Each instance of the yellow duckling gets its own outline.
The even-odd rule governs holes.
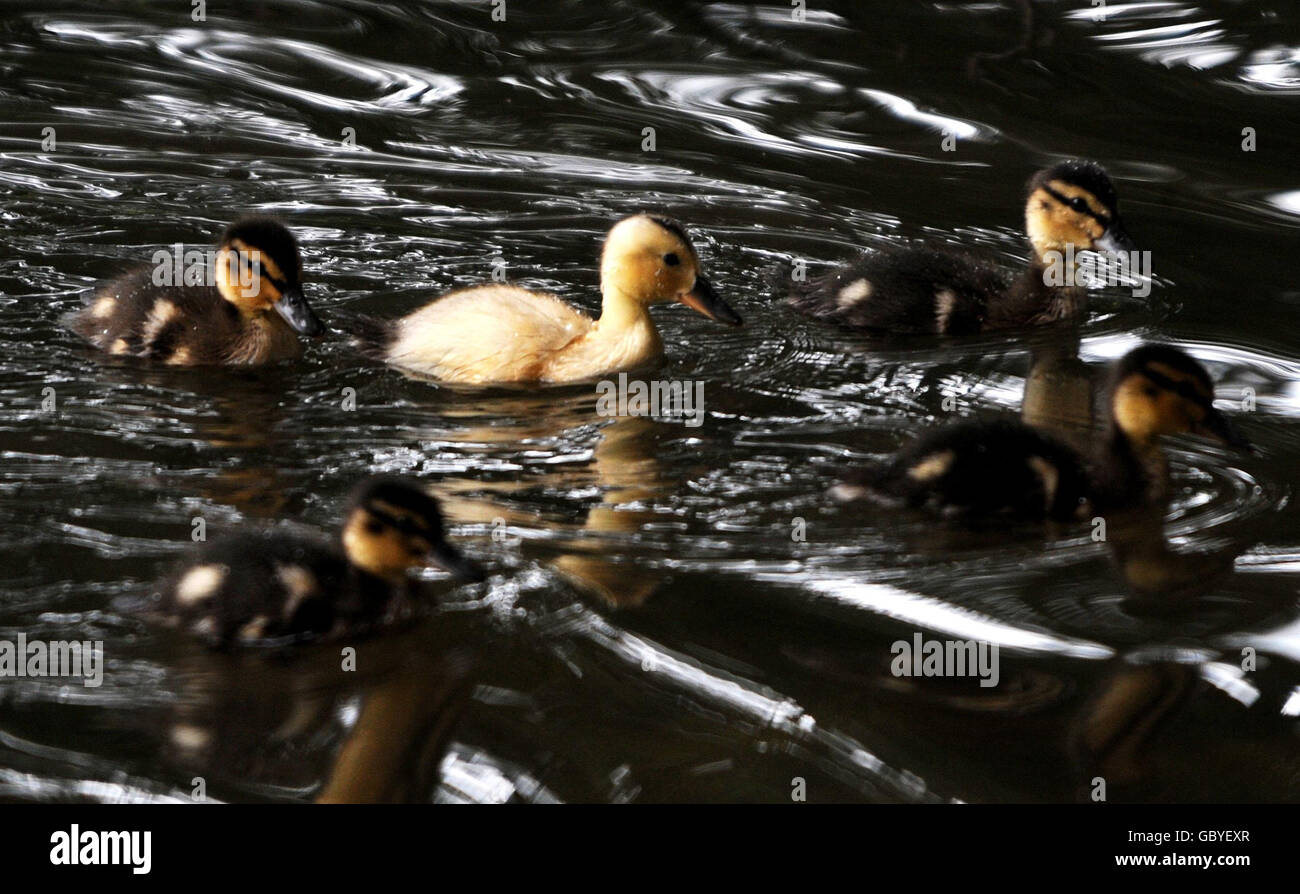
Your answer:
[[[581,381],[640,367],[661,357],[663,345],[648,308],[655,303],[677,301],[714,320],[740,326],[741,318],[720,298],[700,272],[699,257],[682,225],[662,217],[643,214],[622,219],[607,234],[601,260],[602,313],[595,320],[550,294],[502,284],[481,285],[453,291],[395,322],[359,321],[358,345],[396,368],[447,382],[474,384]]]
[[[90,296],[86,308],[64,316],[65,325],[100,349],[114,355],[134,357],[174,365],[256,365],[297,357],[302,349],[294,331],[315,337],[326,330],[305,300],[301,286],[301,263],[295,238],[280,222],[267,217],[245,217],[232,224],[222,237],[211,269],[185,270],[181,283],[159,284],[159,272],[171,273],[170,261],[137,270],[100,286]],[[189,282],[191,274],[207,282]]]

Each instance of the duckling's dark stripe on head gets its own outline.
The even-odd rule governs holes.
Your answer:
[[[1059,192],[1047,183],[1042,183],[1041,188],[1059,202],[1067,207],[1085,214],[1095,219],[1105,227],[1109,226],[1111,222],[1109,217],[1095,212],[1087,203],[1085,198],[1083,208],[1077,208],[1071,204],[1072,199]]]
[[[1039,184],[1045,184],[1052,180],[1059,180],[1087,190],[1105,206],[1112,209],[1116,207],[1117,197],[1112,181],[1102,166],[1092,161],[1073,160],[1058,164],[1043,172],[1036,178]]]
[[[251,248],[263,251],[279,266],[286,277],[296,281],[301,275],[298,245],[292,233],[278,220],[264,216],[253,216],[238,219],[228,227],[222,238],[222,244],[228,244],[237,240],[243,242]]]
[[[278,291],[282,293],[288,288],[287,283],[282,279],[271,275],[261,263],[240,252],[240,261],[249,265],[252,271],[254,277],[253,281],[257,282],[264,279],[270,283]]]
[[[656,215],[646,215],[653,221],[665,229],[677,236],[685,243],[690,244],[690,239],[684,227],[676,221],[669,218]]]
[[[405,532],[428,533],[431,529],[422,511],[415,509],[408,509],[372,498],[363,506],[369,515],[376,519]]]
[[[1212,408],[1213,400],[1213,395],[1207,396],[1203,391],[1196,387],[1197,382],[1189,380],[1178,381],[1154,369],[1148,365],[1141,368],[1138,372],[1160,387],[1206,409]]]
[[[274,257],[262,249],[237,238],[229,243],[242,269],[249,271],[249,280],[255,284],[265,280],[282,292],[288,287],[285,280],[270,271],[279,267]]]
[[[441,513],[435,499],[403,479],[384,477],[364,482],[353,491],[349,511],[364,510],[380,521],[395,527],[414,527],[410,522],[400,518],[404,515],[416,519],[429,531],[437,530],[441,524]]]

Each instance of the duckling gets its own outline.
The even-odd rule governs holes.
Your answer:
[[[1115,189],[1106,171],[1093,161],[1068,161],[1038,172],[1029,180],[1025,219],[1032,256],[1025,270],[1009,283],[1000,270],[960,252],[921,246],[893,247],[877,251],[819,277],[789,284],[790,305],[812,317],[855,329],[893,333],[959,335],[1054,322],[1078,317],[1086,310],[1087,291],[1063,265],[1081,251],[1127,253],[1137,249],[1120,220]]]
[[[446,382],[473,384],[582,381],[646,365],[662,356],[662,341],[647,308],[653,303],[677,301],[713,320],[740,326],[741,320],[701,274],[698,255],[682,225],[663,217],[641,213],[621,220],[607,234],[601,260],[602,312],[597,321],[552,295],[506,284],[486,284],[452,291],[391,324],[359,321],[357,346],[397,368]]]
[[[189,283],[190,271],[185,271],[183,284],[157,285],[157,266],[143,268],[102,285],[91,293],[84,309],[65,315],[65,325],[100,349],[114,355],[135,357],[177,366],[214,365],[256,365],[297,357],[301,349],[294,331],[313,337],[326,331],[302,294],[300,254],[294,237],[282,224],[271,218],[255,216],[238,219],[223,233],[212,269],[202,272],[213,284]]]
[[[1169,468],[1159,442],[1162,435],[1188,433],[1208,437],[1231,446],[1249,448],[1249,444],[1213,405],[1213,382],[1204,368],[1194,359],[1170,345],[1148,344],[1129,352],[1114,365],[1108,387],[1109,421],[1095,456],[1087,456],[1017,420],[962,422],[940,428],[918,439],[883,466],[862,471],[832,489],[831,496],[841,501],[868,498],[937,510],[947,515],[971,518],[998,516],[1064,521],[1161,502],[1167,494]]]
[[[360,484],[351,495],[337,543],[276,531],[246,533],[205,544],[164,583],[156,613],[169,626],[184,628],[223,648],[235,645],[270,645],[364,633],[403,605],[417,590],[408,572],[417,565],[432,564],[462,580],[483,581],[484,571],[445,540],[438,501],[419,488],[399,478],[375,477]]]

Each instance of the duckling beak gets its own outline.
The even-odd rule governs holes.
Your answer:
[[[1256,452],[1252,444],[1228,418],[1212,408],[1204,419],[1192,429],[1195,434],[1209,438],[1225,445],[1252,453]]]
[[[326,331],[325,327],[307,302],[300,286],[293,286],[283,291],[279,300],[275,302],[274,307],[279,314],[295,331],[308,336],[319,336]]]
[[[482,566],[465,556],[458,550],[444,541],[434,545],[426,559],[428,564],[447,572],[461,580],[473,582],[480,582],[486,579],[486,574]]]
[[[1117,215],[1110,223],[1103,235],[1095,241],[1095,245],[1099,250],[1114,254],[1127,254],[1138,250],[1137,245],[1127,232],[1120,219]]]
[[[692,289],[678,296],[679,302],[712,320],[735,326],[742,326],[742,319],[716,292],[708,281],[702,276],[697,275]]]

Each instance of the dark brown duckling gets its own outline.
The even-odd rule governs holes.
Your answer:
[[[842,501],[869,498],[888,503],[927,508],[963,518],[997,516],[1065,521],[1161,502],[1168,493],[1168,466],[1159,440],[1165,435],[1188,433],[1211,438],[1231,446],[1249,447],[1227,419],[1213,407],[1213,383],[1205,369],[1185,352],[1167,345],[1150,344],[1134,349],[1114,364],[1108,390],[1110,419],[1095,455],[1089,456],[1017,420],[969,421],[943,427],[919,438],[886,464],[858,472],[831,490],[832,497]]]
[[[231,225],[222,236],[213,264],[207,269],[183,268],[184,283],[160,285],[175,277],[159,267],[170,259],[132,272],[97,288],[90,295],[85,308],[64,316],[65,325],[101,350],[113,355],[133,357],[175,366],[220,365],[256,365],[297,357],[302,350],[295,332],[315,337],[326,330],[303,296],[301,263],[295,238],[281,223],[268,217],[244,217]]]
[[[877,250],[819,277],[788,283],[790,304],[807,315],[853,329],[888,333],[960,335],[1050,323],[1080,317],[1086,309],[1087,291],[1064,265],[1082,251],[1127,253],[1136,249],[1119,218],[1116,191],[1102,166],[1089,161],[1068,161],[1038,172],[1029,182],[1025,211],[1026,231],[1033,254],[1023,273],[1009,282],[1000,270],[962,252],[927,246],[902,246]]]
[[[359,635],[385,621],[392,611],[417,593],[409,571],[424,564],[438,566],[462,580],[483,581],[483,570],[445,540],[441,513],[436,499],[412,484],[398,478],[378,477],[365,481],[353,491],[337,542],[280,531],[242,533],[201,546],[163,585],[156,612],[167,625],[181,627],[221,647],[236,645],[278,645],[309,639]]]

